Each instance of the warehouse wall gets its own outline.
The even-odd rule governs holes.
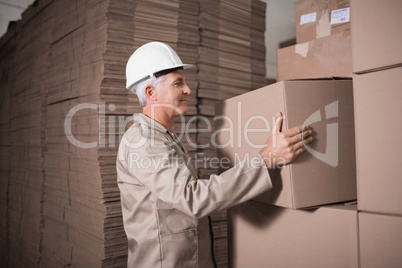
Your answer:
[[[21,18],[21,14],[28,6],[34,2],[34,0],[3,0],[1,1],[0,2],[0,36],[2,36],[7,30],[10,21],[14,21],[19,19]]]
[[[294,39],[296,35],[294,26],[295,24],[294,3],[299,0],[283,0],[279,1],[275,0],[260,0],[267,3],[266,16],[266,30],[265,34],[266,52],[266,68],[267,72],[266,77],[270,79],[276,79],[277,75],[277,57],[276,52],[279,47],[281,43]]]

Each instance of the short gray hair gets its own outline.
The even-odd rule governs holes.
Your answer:
[[[129,90],[136,94],[139,100],[140,106],[142,107],[146,106],[147,102],[146,93],[145,95],[145,90],[148,85],[152,86],[156,88],[159,88],[162,83],[164,82],[165,78],[165,76],[156,77],[152,77],[141,81],[133,85]]]

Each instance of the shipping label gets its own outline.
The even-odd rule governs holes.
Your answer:
[[[345,8],[334,10],[331,13],[331,20],[330,24],[333,25],[335,24],[346,23],[350,21],[350,8],[348,7],[346,8]]]
[[[315,22],[316,20],[316,12],[315,12],[313,13],[312,13],[301,15],[300,20],[300,25],[311,23]]]

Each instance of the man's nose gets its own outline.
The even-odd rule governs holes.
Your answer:
[[[183,94],[185,94],[189,95],[191,92],[191,91],[187,84],[186,84],[184,88],[183,89]]]

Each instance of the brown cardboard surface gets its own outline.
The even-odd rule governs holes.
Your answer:
[[[282,48],[277,50],[277,81],[297,79],[309,79],[335,77],[352,77],[352,60],[351,37],[350,30],[335,34],[308,42],[297,44],[293,46]]]
[[[346,20],[345,23],[331,23],[331,12],[337,10],[349,8],[350,4],[350,0],[302,0],[295,2],[296,37],[297,43],[302,43],[306,42],[350,29],[351,22]],[[308,23],[302,23],[302,17],[312,13],[315,13],[315,20]]]
[[[304,124],[311,125],[316,141],[309,147],[313,153],[307,152],[291,164],[278,169],[272,175],[273,189],[256,198],[260,201],[290,208],[300,208],[356,199],[356,188],[353,101],[352,80],[323,80],[321,81],[288,81],[276,83],[230,99],[216,105],[216,116],[223,115],[225,119],[216,121],[216,127],[220,129],[216,139],[219,147],[218,154],[221,158],[225,157],[229,158],[232,165],[245,157],[258,153],[266,142],[270,130],[273,126],[275,113],[279,111],[283,113],[285,117],[282,130]],[[315,122],[310,124],[310,119]]]
[[[240,94],[265,84],[265,54],[264,37],[266,4],[258,0],[185,1],[145,0],[134,1],[80,1],[70,4],[62,0],[41,0],[35,2],[0,41],[1,71],[5,73],[0,80],[1,87],[0,152],[0,173],[5,179],[1,184],[0,215],[5,216],[0,223],[0,259],[5,260],[4,266],[39,266],[53,267],[66,265],[92,267],[122,267],[126,266],[127,242],[123,227],[115,164],[118,142],[121,135],[120,120],[142,111],[134,94],[125,89],[125,65],[133,50],[150,41],[166,42],[174,48],[183,62],[195,65],[185,73],[192,93],[189,97],[189,115],[213,115],[213,102]],[[220,242],[216,250],[216,261],[224,267],[227,263],[225,218],[218,214],[213,217],[213,227]],[[92,106],[76,112],[71,121],[72,134],[80,142],[98,144],[93,148],[80,148],[67,139],[64,123],[68,112],[82,104]],[[199,153],[208,157],[216,157],[216,151],[211,148],[197,150],[188,142],[183,145],[191,151],[191,156]],[[189,134],[191,141],[197,142],[198,133],[180,129],[178,134]],[[200,174],[205,175],[216,173],[216,168],[199,168]],[[198,124],[194,121],[190,128],[196,130]],[[124,122],[123,129],[131,122]]]
[[[321,207],[313,210],[294,210],[250,201],[229,210],[230,234],[230,267],[283,267],[320,268],[325,267],[329,268],[348,267],[353,268],[358,267],[358,255],[357,212],[356,206],[346,206],[342,205]]]
[[[402,107],[400,101],[402,97],[402,67],[354,76],[354,88],[355,117],[356,139],[356,156],[359,210],[380,213],[398,214],[402,216],[402,188],[400,154],[402,147],[398,134],[402,128],[402,123],[400,116],[402,113]]]
[[[359,230],[360,266],[362,268],[375,268],[379,267],[396,268],[401,267],[402,259],[401,249],[402,247],[402,217],[398,216],[394,216],[373,214],[363,212],[359,212]]]
[[[402,18],[402,2],[399,0],[390,0],[385,2],[380,0],[353,0],[351,3],[351,15],[353,18],[353,23],[351,28],[352,32],[353,68],[353,73],[360,73],[402,65],[402,36],[401,32]]]

